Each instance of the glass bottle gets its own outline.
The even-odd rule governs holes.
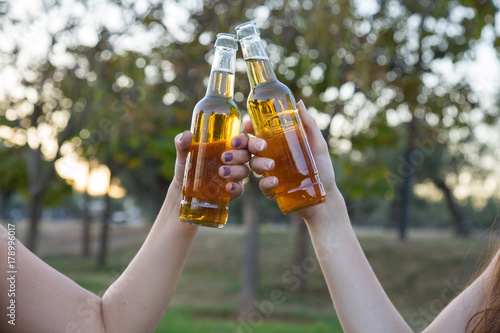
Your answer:
[[[230,140],[240,132],[240,112],[233,99],[235,66],[237,46],[237,37],[231,34],[219,33],[215,45],[215,51],[206,95],[197,103],[193,111],[191,130],[193,134],[193,140],[187,157],[183,183],[182,195],[179,214],[182,222],[190,224],[218,228],[223,228],[227,220],[228,214],[228,205],[230,196],[225,189],[225,185],[230,181],[219,176],[219,169],[222,165],[221,156],[224,151],[231,149]]]
[[[264,152],[258,155],[275,160],[275,168],[264,175],[278,177],[278,185],[275,190],[278,204],[283,213],[288,214],[324,202],[326,197],[308,141],[299,116],[294,96],[289,88],[277,80],[266,52],[260,38],[260,34],[254,22],[250,21],[237,26],[236,30],[246,65],[251,88],[247,103],[248,110],[256,136],[267,141],[268,147]]]

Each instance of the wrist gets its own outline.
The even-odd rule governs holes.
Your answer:
[[[179,208],[181,200],[182,194],[182,186],[176,182],[172,181],[169,186],[163,203],[158,214],[157,221],[164,221],[161,223],[165,223],[169,220],[174,219],[178,220],[179,216]]]
[[[311,214],[303,217],[308,227],[314,226],[314,228],[321,228],[328,225],[342,223],[346,222],[350,224],[349,218],[347,212],[345,201],[340,191],[335,186],[335,189],[329,193],[327,195],[325,202],[317,206],[315,211]]]
[[[173,181],[169,186],[166,197],[153,226],[155,230],[155,234],[161,235],[168,234],[173,234],[177,237],[184,239],[184,237],[192,238],[199,227],[192,225],[181,223],[179,216],[179,208],[182,196],[182,184],[179,184]]]

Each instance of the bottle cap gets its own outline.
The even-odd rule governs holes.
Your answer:
[[[235,28],[238,38],[241,40],[251,36],[258,35],[259,37],[260,33],[254,21],[249,21],[236,26]]]
[[[216,36],[217,38],[215,43],[215,47],[219,47],[228,50],[237,50],[238,48],[238,41],[237,43],[238,38],[236,35],[227,33],[220,33]]]

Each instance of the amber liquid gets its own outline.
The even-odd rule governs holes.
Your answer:
[[[187,165],[189,165],[189,170],[186,170],[183,186],[183,199],[181,203],[180,210],[181,221],[196,224],[215,227],[222,227],[227,222],[229,195],[224,188],[228,181],[219,176],[218,171],[221,165],[221,155],[226,149],[226,141],[218,141],[209,143],[196,143],[192,144],[187,161]]]
[[[185,170],[180,208],[180,220],[185,223],[217,228],[223,228],[228,218],[228,205],[230,196],[225,189],[225,185],[230,181],[219,176],[219,169],[222,165],[221,157],[224,151],[231,149],[230,140],[240,132],[240,114],[232,98],[211,95],[207,95],[194,108],[191,130],[194,135],[192,144],[187,157]],[[213,88],[218,92],[230,89],[234,76],[227,73],[214,73],[225,80],[214,80]]]
[[[259,82],[252,91],[248,99],[248,107],[251,120],[255,130],[256,136],[267,141],[268,147],[260,156],[270,158],[275,161],[275,167],[271,172],[266,172],[264,176],[274,176],[278,178],[278,185],[275,191],[278,204],[283,213],[288,214],[324,202],[326,198],[324,188],[320,180],[315,162],[295,105],[294,97],[287,87],[275,79],[269,81],[265,79],[269,70],[268,60],[258,59],[247,59],[246,62],[251,74],[250,81]]]

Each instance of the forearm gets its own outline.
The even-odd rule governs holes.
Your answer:
[[[180,223],[178,212],[180,200],[180,187],[174,183],[169,189],[165,202],[144,244],[122,275],[117,279],[104,295],[102,301],[102,308],[103,322],[107,332],[153,332],[166,311],[179,279],[186,259],[196,233],[197,227]]]
[[[423,332],[428,333],[453,332],[465,332],[469,319],[473,317],[478,311],[482,310],[486,296],[490,292],[489,288],[491,280],[495,273],[495,267],[497,263],[500,252],[499,251],[489,265],[478,278],[454,299],[448,304],[445,308]]]
[[[363,252],[351,226],[346,207],[341,194],[337,191],[323,205],[321,209],[313,216],[306,220],[315,250],[339,318],[345,332],[375,333],[380,332],[386,333],[395,332],[411,332],[410,328],[392,304],[375,275]]]

